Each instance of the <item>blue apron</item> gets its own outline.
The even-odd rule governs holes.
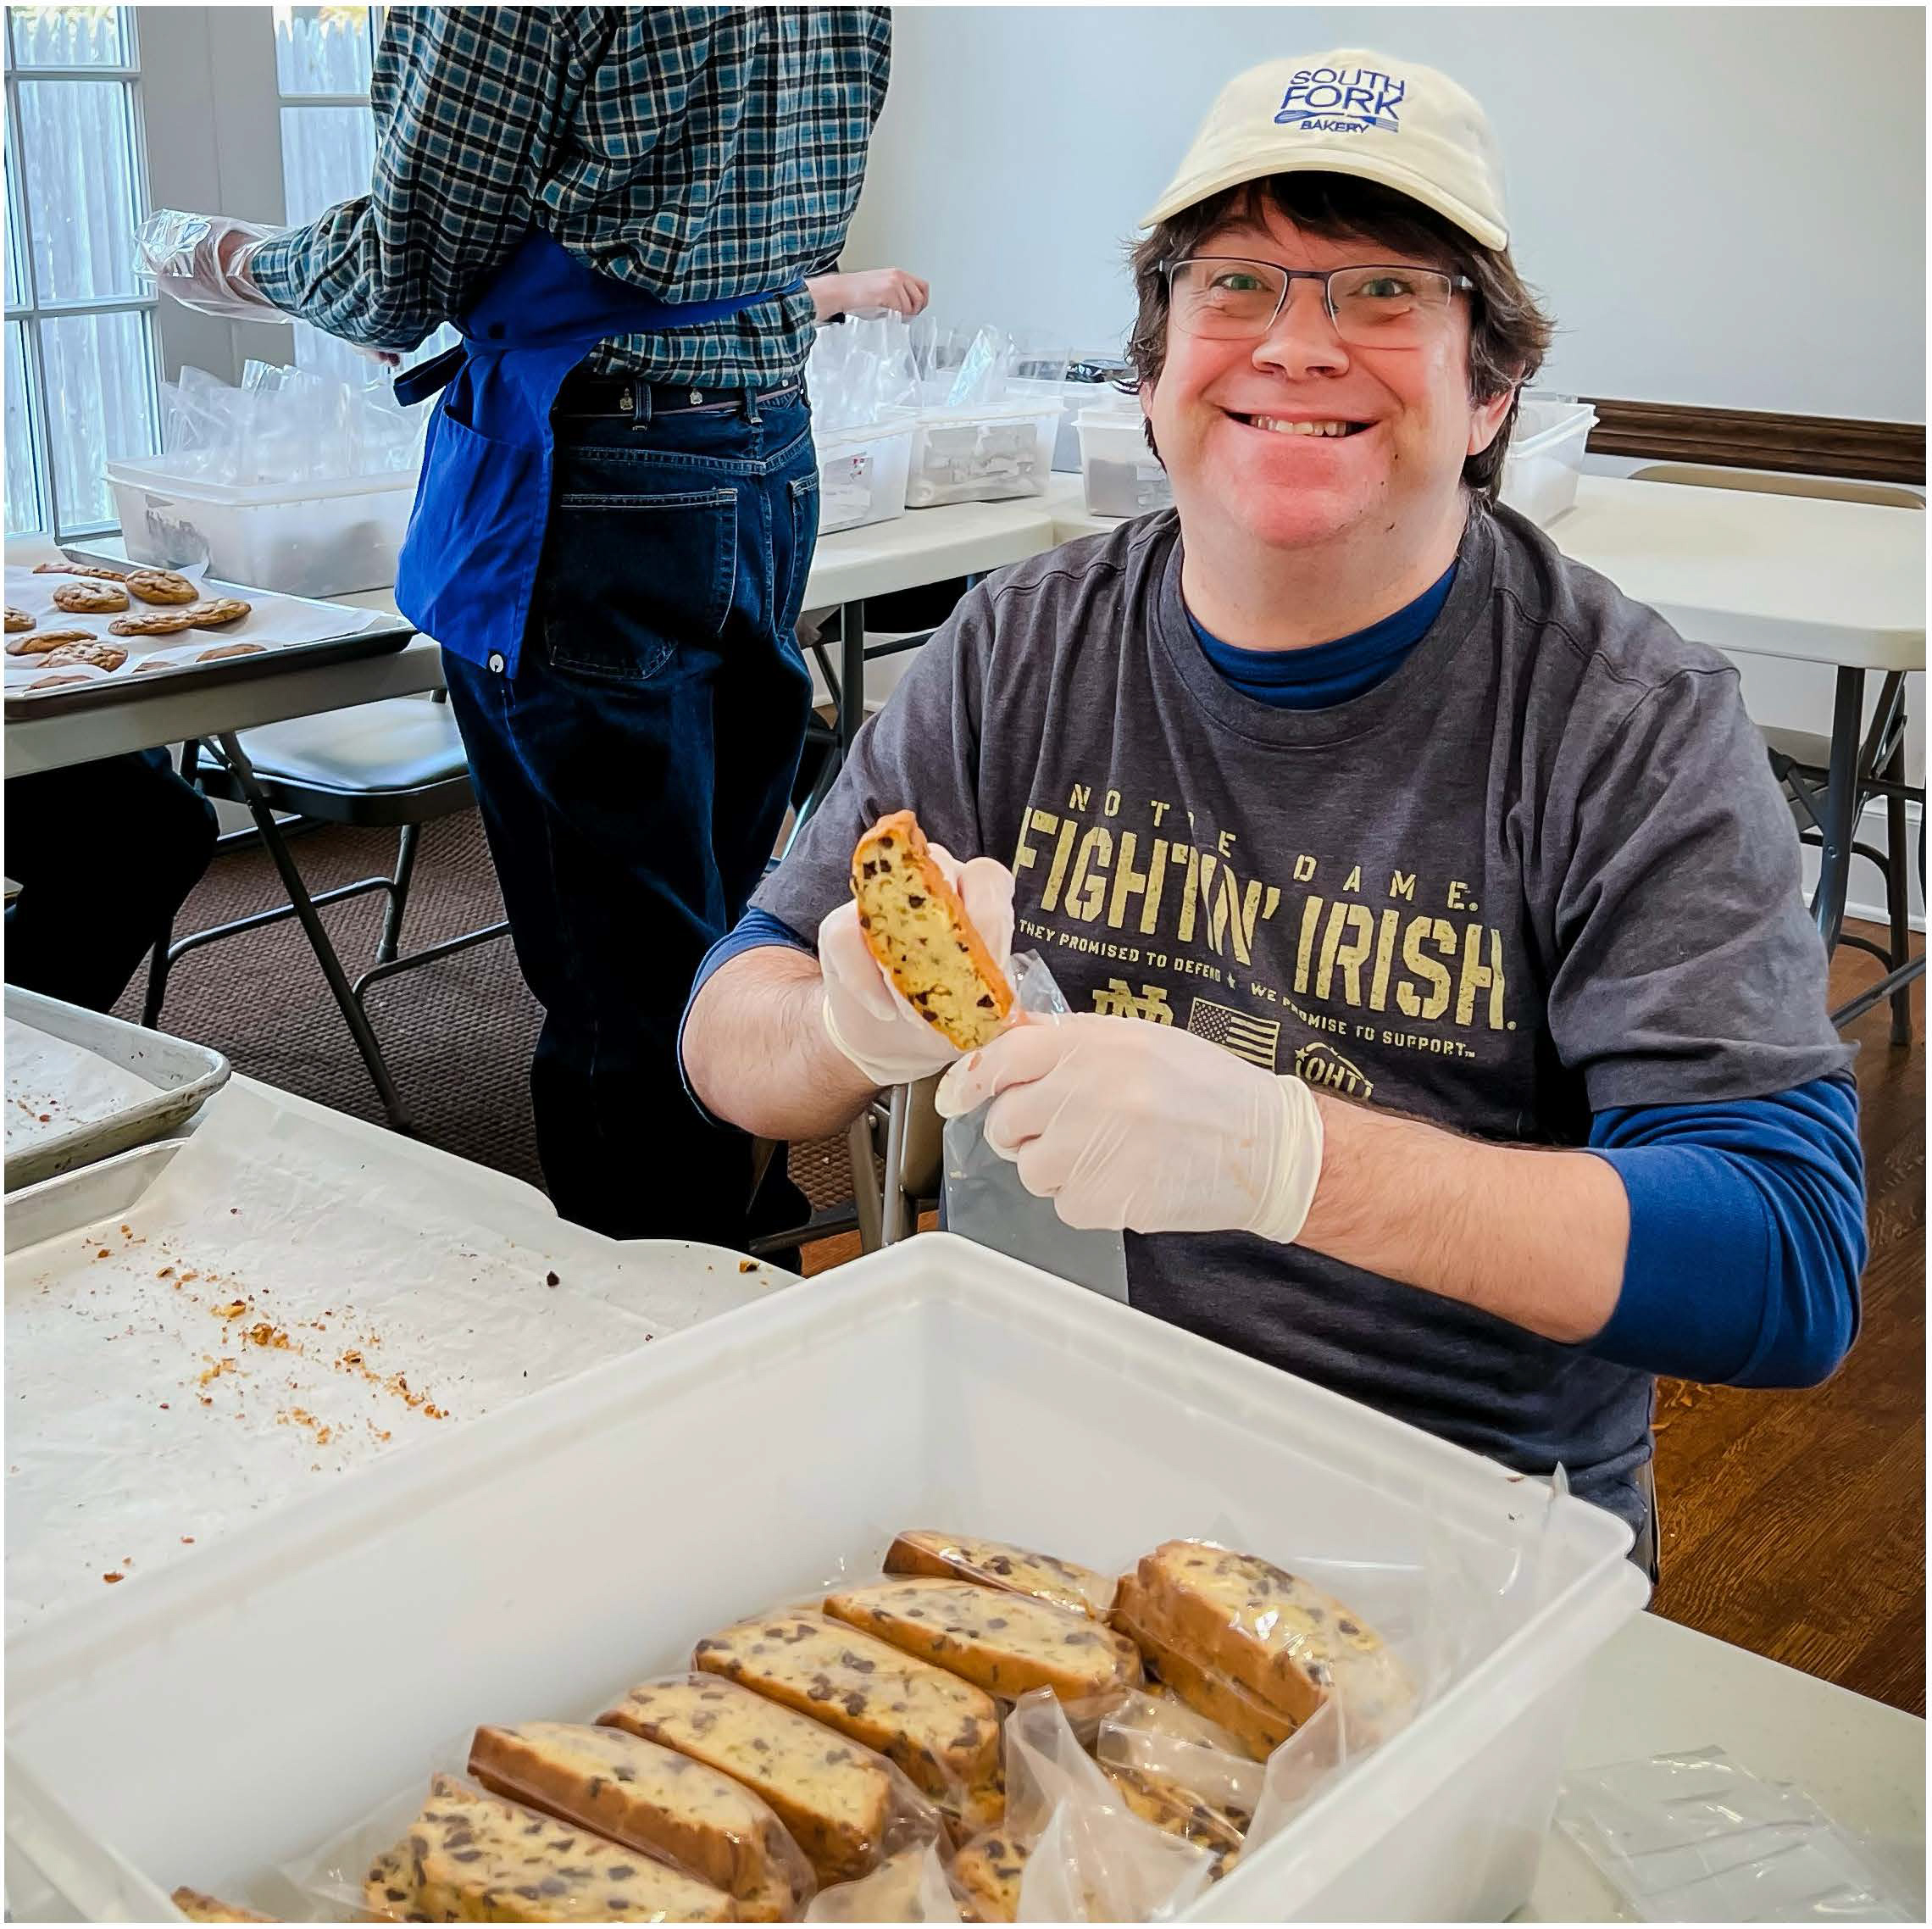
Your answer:
[[[611,336],[699,325],[730,316],[802,285],[704,303],[669,304],[590,270],[547,233],[529,236],[470,310],[456,320],[463,344],[396,378],[396,397],[407,405],[444,390],[427,432],[420,481],[399,559],[395,592],[398,608],[419,630],[466,659],[507,675],[516,670],[550,504],[552,453],[551,409],[566,378],[600,342]]]

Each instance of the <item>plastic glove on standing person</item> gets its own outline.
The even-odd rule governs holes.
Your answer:
[[[136,236],[136,267],[155,281],[158,291],[200,312],[232,320],[288,319],[258,289],[248,272],[249,258],[279,231],[226,217],[166,209],[155,212],[141,223]]]
[[[894,987],[874,959],[859,927],[857,903],[848,899],[822,920],[819,932],[819,959],[824,981],[823,1020],[830,1042],[874,1084],[880,1087],[913,1083],[940,1072],[960,1057],[959,1050]],[[930,844],[929,853],[962,900],[965,911],[1000,970],[1008,975],[1013,923],[1013,873],[993,859],[976,858],[962,864],[942,845]]]
[[[938,1087],[937,1109],[948,1120],[989,1105],[983,1126],[987,1144],[1014,1164],[1029,1192],[1052,1200],[1063,1223],[1078,1229],[1121,1229],[1148,1233],[1241,1230],[1285,1244],[1299,1236],[1314,1196],[1322,1164],[1324,1131],[1312,1092],[1302,1080],[1266,1072],[1191,1033],[1138,1019],[1080,1015],[1010,1031],[955,1065]]]

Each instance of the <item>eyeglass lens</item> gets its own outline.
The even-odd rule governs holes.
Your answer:
[[[1441,271],[1398,264],[1369,264],[1333,270],[1327,278],[1335,328],[1343,342],[1354,346],[1413,347],[1429,338],[1447,311],[1453,291],[1450,275]],[[1257,339],[1269,331],[1293,282],[1283,270],[1272,264],[1221,258],[1200,258],[1177,263],[1169,273],[1173,320],[1186,332],[1217,340]],[[1310,292],[1319,292],[1320,283],[1310,281]]]

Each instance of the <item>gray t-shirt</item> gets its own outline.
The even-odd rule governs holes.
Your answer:
[[[1391,678],[1358,698],[1320,711],[1280,710],[1238,692],[1208,662],[1181,602],[1179,525],[1171,512],[1065,546],[991,578],[970,592],[866,729],[830,797],[753,903],[807,934],[844,897],[855,839],[880,814],[908,806],[956,856],[994,855],[1018,876],[1016,948],[1039,951],[1074,1008],[1180,1025],[1263,1067],[1487,1140],[1576,1146],[1607,1108],[1760,1097],[1840,1071],[1849,1061],[1825,1015],[1825,954],[1802,903],[1796,837],[1729,664],[1574,563],[1513,512],[1473,510],[1452,592],[1432,628]],[[1250,1235],[1127,1236],[1133,1304],[1530,1473],[1565,1466],[1575,1491],[1641,1522],[1637,1476],[1650,1452],[1651,1377],[1419,1289]]]

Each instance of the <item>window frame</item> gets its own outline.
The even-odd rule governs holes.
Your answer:
[[[152,208],[141,28],[136,7],[120,4],[117,8],[123,42],[121,64],[74,67],[20,66],[14,55],[13,10],[8,8],[0,28],[6,36],[4,103],[14,164],[7,180],[7,217],[24,301],[4,305],[5,325],[20,325],[27,362],[23,377],[42,521],[36,527],[8,533],[8,542],[50,541],[57,544],[111,533],[119,526],[114,520],[69,521],[64,519],[54,453],[42,327],[49,321],[135,313],[142,317],[150,415],[158,436],[160,420],[161,346],[154,291],[75,302],[42,302],[33,243],[33,214],[25,189],[25,137],[19,90],[23,84],[113,83],[120,86],[127,101],[130,178],[136,225]]]

